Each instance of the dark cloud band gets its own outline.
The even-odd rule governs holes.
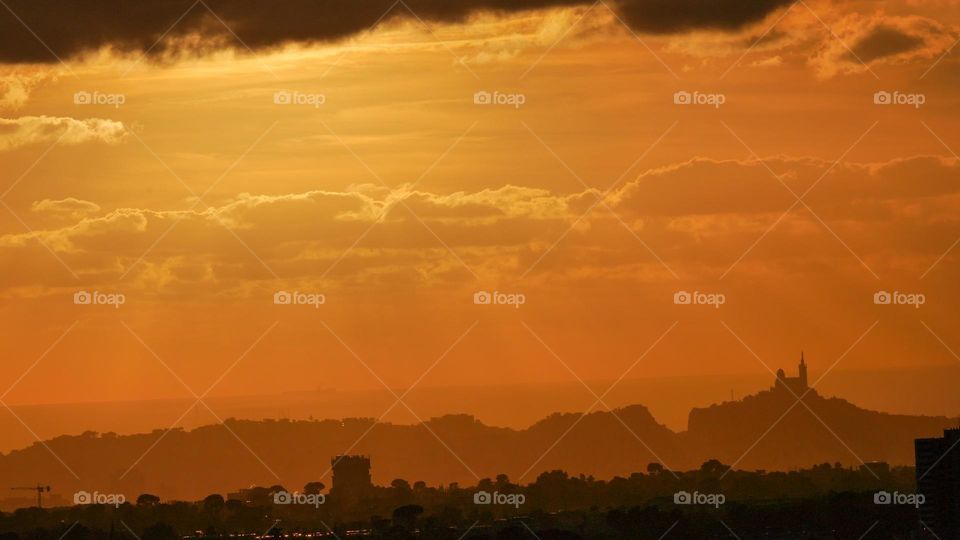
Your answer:
[[[118,51],[156,54],[169,53],[172,42],[188,42],[201,49],[241,46],[237,38],[250,48],[263,49],[285,44],[334,41],[363,31],[392,18],[411,16],[410,9],[421,19],[433,22],[455,22],[481,11],[507,13],[563,6],[590,5],[589,0],[405,0],[405,4],[388,0],[194,0],[5,0],[6,9],[0,10],[0,63],[46,63],[107,47]],[[608,3],[636,31],[655,33],[678,32],[702,28],[734,29],[759,20],[790,0],[623,0]],[[194,37],[198,40],[177,40],[173,38]]]

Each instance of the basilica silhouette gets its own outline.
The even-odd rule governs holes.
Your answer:
[[[798,377],[786,377],[784,370],[782,368],[777,371],[776,378],[772,391],[791,392],[799,397],[806,393],[809,387],[808,384],[807,367],[805,363],[803,352],[801,352],[800,362],[798,368]]]

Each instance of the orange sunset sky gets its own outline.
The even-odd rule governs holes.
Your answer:
[[[26,1],[8,2],[0,12],[0,321],[0,399],[7,406],[279,394],[284,392],[368,390],[503,385],[586,384],[600,394],[618,379],[768,374],[780,366],[792,371],[803,348],[815,379],[835,373],[957,366],[960,220],[960,66],[954,46],[960,34],[956,0],[742,2],[681,18],[665,2],[466,2],[451,14],[423,0],[390,4],[350,17],[353,27],[305,31],[295,12],[249,18],[219,2],[189,2],[148,28],[111,34],[110,22],[78,38],[55,22],[70,15],[31,9]],[[955,392],[935,390],[918,412],[956,414]],[[324,305],[276,305],[277,290],[325,295]],[[723,294],[723,306],[674,304],[677,291]],[[477,291],[523,294],[521,306],[474,304]],[[923,294],[921,306],[874,304],[877,291]],[[74,304],[77,291],[124,295],[120,306]],[[520,105],[475,103],[477,92],[522,97]],[[898,411],[896,397],[877,395],[871,405]]]

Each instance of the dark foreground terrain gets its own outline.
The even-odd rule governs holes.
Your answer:
[[[344,487],[324,494],[325,486],[315,481],[289,499],[283,486],[249,488],[227,499],[216,493],[196,502],[164,501],[148,493],[121,504],[84,504],[46,509],[28,508],[0,515],[0,540],[173,540],[179,538],[284,538],[289,537],[467,539],[538,538],[542,539],[685,538],[806,538],[922,538],[916,507],[904,504],[875,504],[876,492],[913,493],[914,470],[908,467],[887,467],[882,464],[850,468],[827,464],[792,472],[752,472],[733,470],[713,459],[695,471],[673,472],[652,463],[645,472],[601,482],[589,477],[572,477],[561,471],[546,472],[525,487],[511,483],[504,474],[468,488],[453,484],[437,487],[395,479],[389,487],[370,487],[356,492]]]

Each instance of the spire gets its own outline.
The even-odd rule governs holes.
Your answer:
[[[798,369],[798,375],[800,380],[800,384],[802,388],[806,389],[808,386],[807,367],[805,363],[803,351],[801,351],[801,358],[800,363]]]

